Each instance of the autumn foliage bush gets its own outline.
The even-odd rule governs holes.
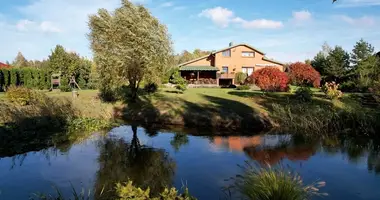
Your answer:
[[[311,85],[316,88],[320,87],[320,83],[321,79],[320,73],[314,69],[311,65],[299,62],[298,62],[291,64],[289,68],[289,76],[291,83],[296,85],[303,86]]]
[[[289,79],[286,73],[279,70],[278,68],[267,67],[256,71],[251,75],[249,80],[254,84],[260,88],[261,90],[268,91],[288,91],[289,87],[288,88]]]

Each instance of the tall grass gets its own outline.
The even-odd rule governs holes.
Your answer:
[[[305,184],[301,176],[296,173],[280,168],[275,168],[268,166],[264,168],[253,166],[247,162],[243,169],[243,174],[239,175],[231,179],[235,182],[227,189],[230,191],[236,190],[242,199],[259,200],[303,200],[310,199],[315,196],[325,196],[328,194],[319,192],[319,188],[324,187],[326,183],[322,181],[309,184]]]
[[[11,129],[17,129],[20,131],[30,131],[50,129],[59,129],[73,131],[87,130],[92,131],[107,127],[110,116],[108,115],[97,113],[97,116],[89,111],[99,109],[92,107],[92,109],[82,109],[83,105],[74,102],[72,99],[63,97],[49,97],[44,93],[27,89],[14,88],[15,91],[24,91],[23,93],[13,93],[9,91],[12,95],[7,95],[9,101],[0,101],[0,124]],[[24,95],[25,91],[27,91],[28,95]],[[23,103],[16,103],[21,101]],[[93,119],[92,116],[96,116]]]
[[[86,193],[85,189],[80,190],[82,191],[77,191],[71,184],[72,193],[71,191],[71,197],[68,198],[64,196],[61,190],[55,186],[53,186],[53,190],[54,189],[56,193],[55,195],[49,194],[37,193],[32,195],[31,200],[89,200],[93,199],[93,195],[90,190],[89,189]]]
[[[135,186],[132,181],[127,181],[129,182],[123,184],[119,183],[115,184],[115,188],[119,197],[115,199],[111,197],[111,199],[105,195],[103,197],[103,190],[98,191],[97,199],[112,200],[197,200],[193,197],[189,194],[187,187],[184,187],[184,193],[180,194],[175,188],[166,188],[160,193],[159,197],[151,197],[150,190],[149,188],[145,190]],[[33,194],[33,197],[29,198],[32,200],[89,200],[93,199],[93,194],[89,189],[87,193],[83,188],[81,191],[77,191],[71,184],[71,189],[72,189],[70,197],[65,196],[60,189],[54,186],[53,187],[56,193],[57,194],[40,194],[42,193]]]
[[[273,111],[270,116],[279,124],[282,131],[286,131],[297,134],[305,134],[322,135],[346,133],[370,136],[376,136],[376,132],[380,129],[380,114],[374,110],[365,109],[359,106],[347,105],[345,103],[343,107],[338,107],[330,105],[318,105],[311,103],[291,103],[286,105],[272,104]]]

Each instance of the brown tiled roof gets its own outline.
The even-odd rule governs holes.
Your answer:
[[[0,68],[10,68],[11,66],[4,63],[0,62]]]
[[[241,44],[234,45],[223,49],[217,50],[219,51],[214,51],[209,55],[204,56],[200,57],[197,58],[183,63],[179,64],[180,67],[187,64],[203,59],[220,52],[226,51],[226,50],[234,48],[240,46],[245,46],[256,51],[264,55],[266,54],[262,51],[254,47],[244,43]],[[271,62],[283,65],[283,63],[270,59],[269,59],[264,56],[264,58],[263,59]]]

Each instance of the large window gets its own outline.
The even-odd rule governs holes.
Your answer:
[[[223,66],[222,68],[222,72],[227,74],[228,72],[228,66]]]
[[[242,67],[242,72],[247,74],[249,76],[253,73],[254,69],[254,67]]]
[[[255,57],[255,53],[253,52],[247,51],[243,51],[242,53],[242,57]]]
[[[222,52],[222,56],[225,57],[231,57],[231,50],[229,49],[230,50],[226,50]]]

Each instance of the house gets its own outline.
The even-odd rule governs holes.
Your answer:
[[[0,69],[3,68],[10,68],[11,66],[4,63],[0,62]]]
[[[280,62],[265,57],[265,53],[247,44],[238,44],[236,45],[230,42],[229,47],[213,52],[209,55],[197,58],[179,65],[181,76],[191,83],[198,84],[208,84],[229,85],[234,84],[235,75],[239,72],[247,73],[247,75],[251,75],[256,70],[266,67],[275,67],[284,72],[284,64]]]

